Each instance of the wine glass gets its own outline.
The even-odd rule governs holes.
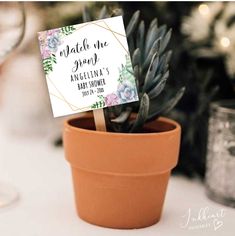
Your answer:
[[[1,74],[1,67],[3,63],[9,54],[11,52],[19,45],[23,38],[25,30],[25,13],[24,4],[21,2],[0,2],[0,76]],[[7,183],[0,181],[0,208],[8,206],[17,200],[19,196],[15,188]]]

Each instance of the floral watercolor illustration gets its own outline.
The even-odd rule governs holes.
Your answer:
[[[135,80],[132,71],[132,66],[129,55],[126,55],[126,63],[125,65],[121,65],[121,69],[119,69],[119,73],[117,91],[112,93],[105,96],[96,96],[98,97],[98,101],[91,106],[92,109],[94,109],[113,106],[126,103],[138,101],[138,92],[137,92]]]
[[[52,70],[53,72],[53,64],[56,64],[56,59],[55,52],[56,54],[58,48],[63,42],[63,38],[68,35],[72,34],[76,29],[74,26],[66,26],[64,27],[50,30],[37,33],[39,34],[38,38],[39,38],[40,49],[43,61],[43,67],[46,74],[47,76]]]
[[[118,89],[117,92],[118,96],[121,101],[121,103],[125,103],[135,101],[138,99],[137,93],[135,85],[128,80],[126,80],[118,85]]]
[[[104,99],[107,107],[130,102],[138,101],[138,92],[137,92],[135,79],[132,72],[132,66],[131,62],[130,57],[129,55],[126,55],[126,61],[125,65],[122,64],[120,69],[119,70],[119,76],[118,81],[119,83],[117,87],[117,91],[114,93],[108,94]]]
[[[105,98],[105,102],[107,106],[114,106],[119,104],[119,97],[114,93],[110,93],[112,94],[108,94]]]
[[[125,57],[120,57],[121,61],[118,62],[115,75],[111,76],[114,81],[113,88],[106,92],[105,91],[102,93],[95,95],[94,100],[92,98],[92,103],[90,103],[78,110],[91,110],[114,106],[121,104],[138,101],[138,94],[134,75],[130,56],[127,49],[124,55],[122,49],[121,49],[116,52],[120,54]],[[61,46],[67,41],[66,37],[76,32],[80,29],[80,25],[72,25],[40,32],[38,33],[38,37],[41,51],[43,68],[48,79],[50,78],[55,70],[57,70],[57,66],[54,66],[58,63],[57,58],[58,51]],[[117,36],[119,37],[125,37],[125,31],[123,34]],[[120,17],[120,24],[123,24],[123,21]],[[71,114],[75,113],[77,111],[73,110]],[[61,98],[60,93],[57,97]],[[84,104],[86,103],[86,99],[84,99]],[[94,94],[98,91],[94,90]],[[110,31],[109,27],[106,30]],[[119,39],[114,38],[115,41]],[[77,37],[74,34],[73,37]],[[117,44],[120,44],[119,40]],[[57,112],[61,114],[61,111]],[[54,116],[58,118],[58,115]],[[73,102],[76,104],[76,101]]]

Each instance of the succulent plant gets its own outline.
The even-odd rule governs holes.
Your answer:
[[[167,31],[166,25],[159,26],[156,18],[152,20],[152,21],[146,30],[144,20],[140,20],[140,11],[136,11],[133,15],[126,27],[126,32],[132,63],[135,78],[139,97],[139,101],[131,103],[110,107],[104,109],[107,127],[109,131],[118,132],[140,132],[146,122],[152,121],[162,114],[171,110],[181,98],[185,89],[184,87],[180,89],[172,96],[168,99],[163,101],[159,99],[159,95],[161,95],[164,89],[167,79],[169,76],[169,62],[172,52],[166,49],[171,37],[171,29]],[[114,10],[110,16],[105,5],[100,12],[99,19],[121,14],[122,10]],[[83,13],[83,19],[85,22],[93,19],[86,8]],[[131,117],[131,113],[136,113],[135,118]]]

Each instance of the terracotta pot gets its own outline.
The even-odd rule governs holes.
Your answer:
[[[71,165],[74,186],[77,211],[78,215],[84,220],[93,224],[106,227],[126,229],[133,228],[140,228],[152,225],[160,220],[163,205],[170,172],[177,165],[180,141],[180,126],[175,122],[166,118],[161,118],[145,126],[145,130],[150,133],[129,134],[94,131],[94,122],[92,116],[69,119],[65,122],[64,135],[65,156]]]

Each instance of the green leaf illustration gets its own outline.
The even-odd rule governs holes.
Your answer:
[[[43,62],[43,67],[46,74],[46,75],[50,73],[49,72],[53,71],[53,68],[51,58],[46,58],[48,59],[44,59]]]
[[[51,54],[51,61],[56,64],[57,63],[55,54]]]
[[[51,54],[51,55],[50,57],[43,60],[43,68],[45,72],[46,76],[47,75],[51,72],[53,71],[53,64],[56,64],[57,63],[55,54]]]
[[[76,29],[74,26],[66,26],[61,28],[61,32],[62,34],[67,36],[68,35],[72,34]]]
[[[105,107],[105,104],[104,97],[101,95],[98,96],[98,101],[96,102],[92,105],[91,104],[91,109],[97,109]]]
[[[126,55],[126,60],[125,65],[122,65],[120,70],[119,68],[119,76],[118,81],[121,83],[126,80],[128,80],[133,83],[134,83],[133,71],[131,62],[130,57],[129,55]]]

